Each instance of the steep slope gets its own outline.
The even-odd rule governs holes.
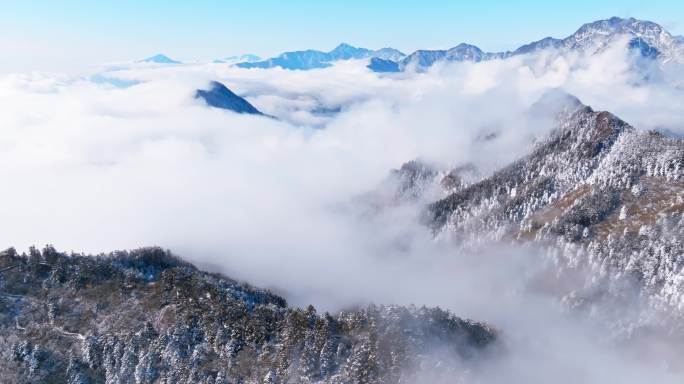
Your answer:
[[[684,190],[684,141],[667,137],[655,132],[640,132],[610,113],[595,111],[569,97],[563,109],[556,115],[556,128],[549,137],[539,142],[531,154],[477,182],[458,185],[448,196],[431,204],[426,218],[437,234],[452,237],[465,247],[488,241],[508,241],[546,245],[560,275],[564,272],[578,271],[582,283],[575,283],[564,300],[594,311],[603,300],[624,299],[627,292],[638,302],[652,309],[662,310],[665,315],[654,320],[659,321],[671,316],[680,318],[684,316]]]
[[[220,82],[212,81],[208,90],[197,90],[195,94],[195,98],[204,100],[206,104],[212,107],[224,109],[243,114],[248,114],[263,115],[263,114],[243,98],[237,95]]]
[[[205,273],[157,248],[96,256],[64,255],[47,246],[42,252],[32,249],[29,255],[18,255],[11,249],[0,253],[0,374],[3,382],[24,383],[153,383],[318,382],[341,383],[386,383],[411,382],[411,377],[423,369],[442,371],[452,377],[463,375],[470,363],[496,341],[496,332],[484,325],[460,319],[439,309],[370,306],[366,309],[336,314],[317,314],[312,306],[304,310],[288,307],[281,297],[216,274]]]
[[[391,48],[385,48],[375,51],[364,48],[360,48],[354,47],[348,44],[342,43],[331,51],[327,52],[312,50],[286,52],[274,58],[263,61],[247,63],[240,63],[236,66],[243,68],[270,68],[279,67],[284,69],[297,70],[306,70],[330,67],[334,62],[342,60],[359,59],[364,59],[376,57],[385,60],[399,60],[406,55],[395,49]]]

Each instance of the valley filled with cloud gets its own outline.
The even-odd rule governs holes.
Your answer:
[[[378,73],[368,70],[366,60],[342,60],[327,68],[293,71],[280,68],[249,69],[217,63],[163,64],[137,62],[106,65],[95,73],[72,75],[38,72],[5,74],[0,79],[0,179],[4,181],[0,215],[0,248],[14,247],[20,252],[49,243],[60,251],[93,254],[158,245],[207,271],[221,273],[273,291],[298,308],[313,305],[320,311],[336,312],[375,304],[437,306],[464,317],[484,322],[499,330],[505,352],[478,361],[461,382],[676,383],[682,380],[681,302],[667,326],[647,319],[652,309],[627,293],[619,300],[605,299],[600,310],[574,311],[567,299],[587,286],[558,272],[551,249],[562,244],[522,241],[504,236],[497,241],[464,239],[425,222],[428,206],[454,192],[430,182],[412,196],[397,195],[402,165],[414,159],[429,166],[440,179],[452,169],[470,169],[460,176],[464,185],[478,183],[537,149],[557,127],[555,114],[566,99],[543,102],[551,94],[565,91],[596,111],[609,111],[641,132],[657,130],[673,141],[684,135],[684,80],[680,64],[654,62],[628,49],[629,39],[623,38],[592,54],[544,50],[499,60],[440,62],[425,70]],[[241,114],[209,106],[194,93],[213,81],[222,83],[266,115]],[[424,382],[437,382],[426,369]]]

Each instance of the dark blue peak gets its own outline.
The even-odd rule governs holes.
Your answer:
[[[380,73],[385,73],[400,72],[400,68],[398,63],[394,61],[382,59],[374,57],[375,58],[371,58],[370,62],[366,67],[373,71]]]
[[[234,111],[238,113],[262,115],[263,114],[243,98],[237,95],[220,82],[212,81],[208,90],[196,90],[195,98],[204,100],[208,106]]]

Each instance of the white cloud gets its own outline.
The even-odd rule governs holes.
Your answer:
[[[642,365],[630,366],[622,355],[594,341],[591,327],[576,325],[554,309],[546,297],[526,292],[527,277],[536,271],[533,250],[492,250],[479,257],[457,254],[450,245],[436,240],[417,221],[414,207],[404,207],[367,220],[361,219],[351,198],[377,187],[391,169],[419,156],[445,166],[471,162],[487,173],[527,152],[534,140],[552,127],[527,120],[525,110],[547,89],[563,87],[598,109],[608,109],[640,127],[663,126],[682,133],[682,91],[660,82],[635,86],[623,49],[612,49],[590,59],[543,55],[477,64],[468,63],[439,66],[428,72],[381,76],[368,72],[361,62],[348,62],[326,69],[305,72],[276,70],[243,70],[220,65],[189,65],[152,68],[138,65],[107,72],[106,76],[142,82],[126,88],[94,83],[80,77],[38,74],[4,76],[0,83],[0,179],[4,181],[0,206],[0,247],[54,244],[58,249],[93,252],[150,245],[165,246],[190,259],[260,285],[284,291],[295,304],[314,303],[329,311],[363,301],[439,305],[501,327],[514,350],[510,361],[501,363],[501,370],[535,382],[579,372],[572,380],[594,383],[604,379],[602,368],[626,372],[624,379],[639,383]],[[192,95],[211,80],[219,80],[280,120],[235,114],[206,107]],[[341,113],[324,115],[310,113],[317,108],[333,110],[340,107]],[[488,133],[497,133],[495,141],[481,141]],[[532,374],[538,363],[549,367]]]

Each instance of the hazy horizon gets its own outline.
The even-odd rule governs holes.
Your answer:
[[[340,43],[375,49],[390,46],[408,54],[417,49],[446,49],[463,42],[475,45],[486,51],[505,51],[548,36],[565,38],[585,23],[614,16],[633,17],[658,23],[675,35],[684,34],[684,22],[675,15],[684,14],[684,4],[674,1],[609,1],[597,3],[586,0],[547,3],[540,1],[511,2],[499,1],[458,3],[435,0],[419,3],[379,1],[374,2],[340,1],[317,3],[298,1],[283,3],[271,0],[227,2],[201,1],[192,3],[151,1],[142,3],[129,1],[92,3],[79,0],[62,2],[36,1],[29,2],[11,1],[0,4],[0,50],[4,57],[0,65],[0,72],[15,72],[29,70],[60,72],[84,71],[106,63],[135,60],[162,53],[180,61],[208,61],[224,57],[249,53],[269,57],[287,51],[307,49],[330,50]]]

